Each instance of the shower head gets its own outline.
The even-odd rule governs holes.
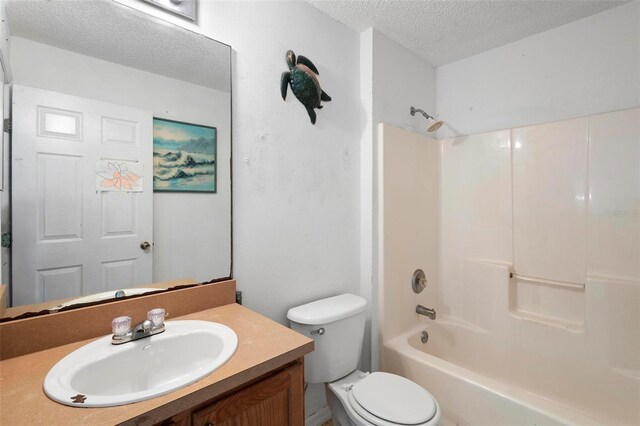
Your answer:
[[[444,123],[442,120],[437,120],[433,117],[427,114],[427,113],[420,109],[416,109],[415,107],[411,106],[410,113],[413,117],[417,111],[419,113],[421,114],[427,119],[429,124],[427,128],[427,132],[433,132],[439,129]]]
[[[427,128],[427,132],[434,132],[440,128],[444,123],[445,122],[441,120],[435,121],[434,119],[434,122],[430,125]]]

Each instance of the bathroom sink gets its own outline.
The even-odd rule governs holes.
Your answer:
[[[76,350],[58,362],[49,372],[44,381],[44,390],[48,397],[62,404],[77,407],[102,407],[128,404],[163,395],[191,384],[208,375],[226,363],[235,352],[238,342],[235,332],[225,325],[204,321],[185,320],[166,322],[164,333],[119,345],[112,345],[110,335],[92,342]]]

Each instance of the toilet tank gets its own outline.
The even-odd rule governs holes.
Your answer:
[[[356,370],[359,361],[363,338],[365,325],[367,303],[364,298],[351,294],[340,295],[316,301],[290,309],[287,315],[292,329],[304,335],[314,339],[314,351],[305,356],[305,383],[322,383],[331,382],[347,375]]]

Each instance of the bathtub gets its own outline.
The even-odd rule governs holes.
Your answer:
[[[602,417],[590,412],[588,407],[577,407],[558,403],[556,399],[547,398],[539,392],[534,392],[522,383],[517,383],[499,374],[500,365],[492,366],[487,360],[492,355],[490,345],[483,345],[487,332],[464,323],[446,320],[417,324],[416,327],[384,343],[380,354],[381,370],[407,377],[430,391],[438,401],[442,410],[443,426],[454,425],[589,425],[622,424],[619,420]],[[429,339],[424,345],[421,341],[421,334],[424,329],[429,333]]]

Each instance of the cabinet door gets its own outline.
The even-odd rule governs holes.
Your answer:
[[[297,364],[272,376],[231,395],[193,414],[193,425],[232,426],[282,426],[287,425],[296,426],[304,424],[303,365]]]

